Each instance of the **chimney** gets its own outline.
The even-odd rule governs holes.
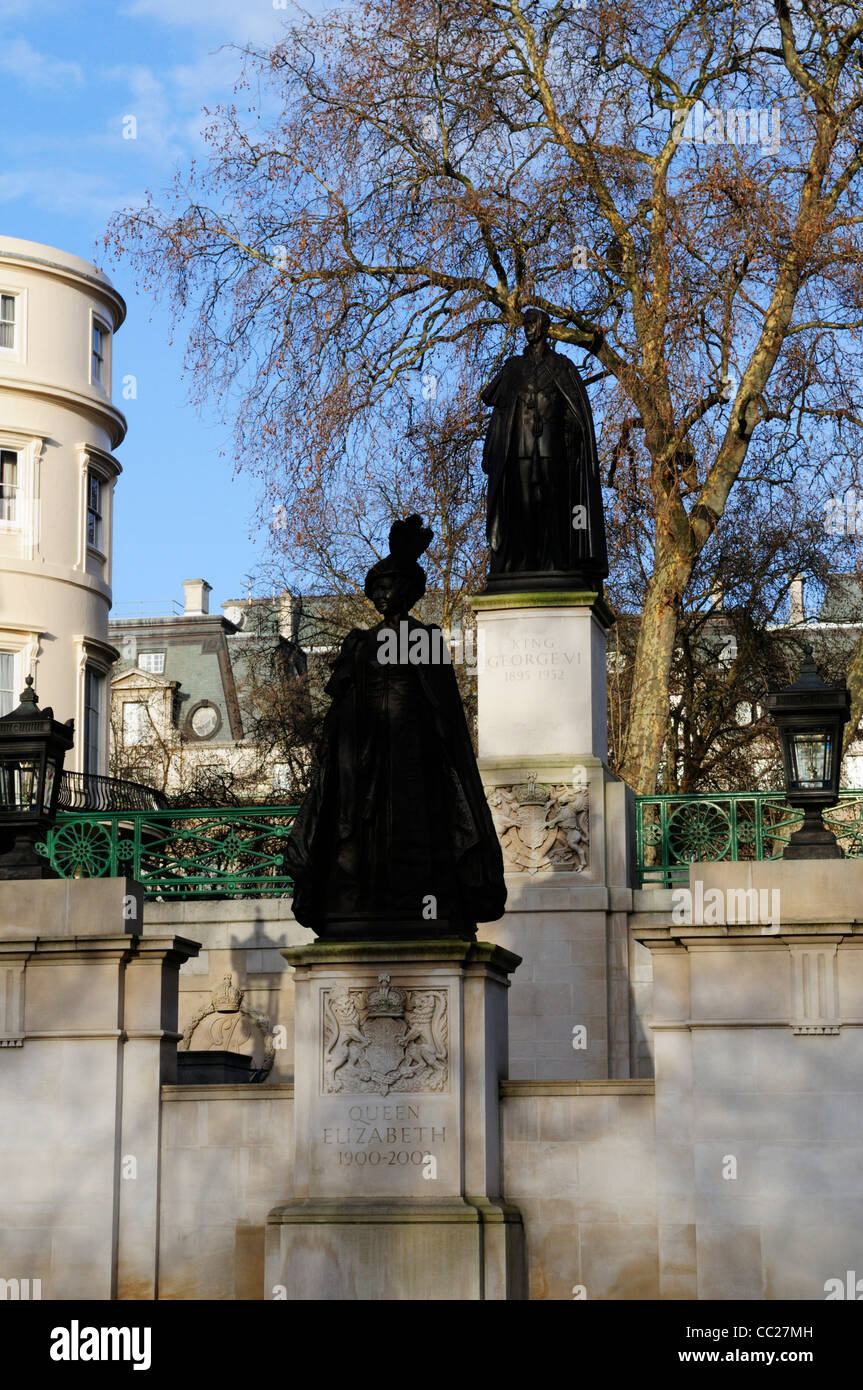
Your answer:
[[[295,607],[295,601],[288,590],[283,590],[278,599],[278,629],[279,635],[290,640],[295,640],[296,636]]]
[[[804,576],[796,575],[790,581],[790,604],[789,625],[797,625],[805,622],[804,598]]]
[[[183,581],[184,595],[184,616],[202,616],[209,614],[209,595],[212,587],[206,580],[198,578]]]

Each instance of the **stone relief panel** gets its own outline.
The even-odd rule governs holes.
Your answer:
[[[234,984],[232,974],[228,973],[212,993],[210,1002],[198,1010],[184,1031],[182,1039],[178,1045],[179,1051],[231,1051],[252,1057],[253,1080],[264,1080],[272,1068],[275,1054],[272,1031],[267,1017],[244,1006],[244,991]]]
[[[537,773],[529,773],[525,783],[486,788],[486,795],[501,844],[505,871],[531,873],[562,871],[582,872],[587,868],[589,851],[589,789],[585,786],[554,785],[537,783]]]
[[[796,1036],[838,1035],[840,1031],[838,1004],[838,964],[836,943],[831,943],[822,947],[800,946],[792,945],[790,949],[792,964],[792,1008],[791,1029]]]
[[[322,990],[323,1040],[322,1084],[324,1093],[372,1093],[442,1091],[448,1087],[448,988],[415,990],[392,985],[389,974],[381,974],[376,985],[364,988],[339,985]]]
[[[18,962],[0,968],[0,1048],[22,1047],[24,1040],[24,962]]]

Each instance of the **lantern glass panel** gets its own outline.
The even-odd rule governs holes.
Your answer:
[[[825,731],[793,733],[790,741],[792,757],[793,778],[796,786],[802,790],[829,790],[831,785],[831,735]]]
[[[46,815],[50,812],[51,800],[54,784],[56,772],[56,766],[53,760],[49,757],[46,762],[45,777],[45,781],[43,793],[43,811]]]
[[[8,810],[23,813],[39,810],[38,794],[39,784],[39,763],[36,759],[15,758],[4,761],[0,759],[0,810]]]

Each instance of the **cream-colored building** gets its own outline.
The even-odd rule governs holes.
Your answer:
[[[26,675],[32,673],[41,704],[52,706],[58,719],[75,718],[76,739],[66,765],[73,772],[107,773],[110,671],[118,653],[107,640],[110,604],[113,491],[121,467],[112,453],[126,434],[125,418],[112,402],[112,341],[126,314],[124,301],[94,264],[56,248],[16,238],[0,237],[0,715],[15,705]]]

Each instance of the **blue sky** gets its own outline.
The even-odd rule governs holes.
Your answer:
[[[286,14],[269,0],[130,0],[113,5],[92,0],[0,0],[0,64],[4,93],[0,146],[0,233],[40,241],[93,260],[106,269],[128,304],[128,317],[114,345],[114,393],[130,428],[117,456],[125,469],[116,490],[114,601],[182,599],[182,579],[201,575],[212,584],[211,606],[247,591],[246,577],[264,557],[265,537],[254,528],[255,484],[248,476],[235,477],[230,432],[213,418],[200,417],[188,403],[182,368],[184,334],[178,331],[172,346],[170,318],[151,297],[136,294],[129,265],[108,265],[100,243],[112,212],[141,200],[145,187],[157,194],[168,185],[173,169],[201,151],[202,108],[229,98],[241,58],[226,45],[277,38]],[[138,378],[138,400],[121,401],[118,383],[127,372]],[[136,116],[137,140],[123,139],[123,117]]]

